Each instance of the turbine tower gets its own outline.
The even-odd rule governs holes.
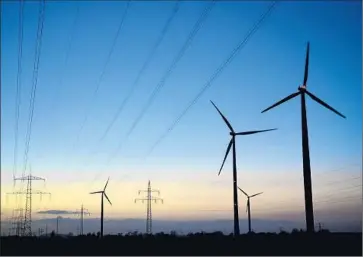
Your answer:
[[[345,116],[311,93],[307,89],[308,70],[309,64],[309,41],[307,45],[305,67],[304,77],[302,86],[298,86],[298,91],[288,96],[262,111],[263,113],[293,98],[300,95],[301,99],[301,108],[302,142],[303,166],[304,188],[305,204],[306,228],[307,232],[314,232],[314,213],[313,209],[312,188],[311,175],[310,156],[309,151],[308,130],[306,110],[305,95],[306,94],[314,100],[326,108],[332,111],[341,117],[345,118]]]
[[[160,195],[160,191],[158,190],[151,189],[151,184],[149,179],[148,183],[148,187],[147,190],[139,190],[138,194],[140,195],[141,192],[147,192],[147,198],[139,198],[135,199],[135,203],[138,201],[142,201],[142,203],[145,201],[147,201],[147,210],[146,229],[146,233],[148,234],[152,234],[152,202],[153,200],[156,204],[158,202],[156,201],[161,201],[162,204],[164,200],[158,197],[153,197],[152,194],[154,192],[158,193],[158,195]]]
[[[250,196],[239,187],[238,188],[247,198],[247,202],[246,211],[248,214],[248,229],[250,234],[252,230],[251,227],[251,215],[250,202],[250,198],[252,198],[259,195],[263,193],[263,192],[258,193]]]
[[[219,171],[218,176],[221,172],[227,157],[232,146],[233,146],[233,191],[234,213],[234,235],[237,236],[240,234],[239,226],[238,205],[237,183],[237,171],[236,156],[236,152],[235,137],[239,135],[247,135],[264,132],[271,131],[276,129],[259,130],[253,131],[240,132],[236,133],[230,123],[213,102],[211,100],[211,102],[221,116],[224,121],[230,130],[230,134],[232,137],[228,146],[227,149],[223,162]]]
[[[107,196],[106,192],[105,191],[109,181],[109,177],[108,179],[103,190],[101,191],[92,192],[89,194],[96,194],[100,193],[101,195],[101,227],[100,236],[102,239],[103,235],[103,227],[104,211],[104,202],[103,200],[105,196],[106,198],[110,204],[111,206],[112,204],[108,197]]]

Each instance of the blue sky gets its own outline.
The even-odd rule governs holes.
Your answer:
[[[194,183],[203,177],[206,190],[213,190],[214,181],[220,180],[223,186],[229,189],[231,182],[231,163],[229,159],[221,177],[216,176],[229,140],[228,129],[208,100],[213,100],[238,131],[278,127],[277,131],[237,139],[237,151],[240,183],[253,180],[254,176],[268,180],[302,176],[300,99],[295,99],[265,114],[259,113],[266,107],[297,90],[303,79],[306,44],[310,40],[310,65],[308,87],[310,91],[347,116],[346,121],[308,98],[307,107],[312,172],[316,174],[341,169],[334,177],[361,175],[362,139],[361,87],[362,81],[361,2],[313,1],[290,2],[286,1],[279,2],[259,30],[175,128],[145,160],[145,154],[184,109],[266,9],[270,2],[217,2],[182,58],[166,81],[155,100],[126,142],[126,133],[182,46],[193,26],[208,2],[183,2],[148,68],[142,76],[134,95],[105,139],[99,144],[100,138],[132,84],[174,7],[174,2],[132,2],[112,56],[106,68],[97,96],[75,149],[76,138],[108,54],[127,2],[116,2],[77,1],[47,3],[46,8],[29,161],[36,175],[46,177],[50,185],[61,187],[69,183],[79,183],[86,194],[97,182],[101,187],[107,177],[120,182],[126,175],[136,188],[146,186],[147,180],[159,181],[160,187],[175,183],[179,185],[177,195],[183,194],[183,183]],[[11,184],[12,166],[13,161],[18,35],[18,2],[2,2],[1,71],[2,129],[1,140],[2,183]],[[37,25],[38,3],[26,2],[24,12],[24,31],[22,87],[19,128],[19,176],[22,167]],[[78,5],[79,13],[67,63],[66,51]],[[107,163],[108,156],[113,153],[121,141],[123,147],[111,163]],[[227,192],[223,201],[231,202],[233,196]],[[303,195],[301,182],[299,190],[293,188],[299,195]],[[256,184],[244,184],[253,190]],[[199,192],[194,186],[190,191]]]

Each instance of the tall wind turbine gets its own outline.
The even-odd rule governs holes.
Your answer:
[[[100,193],[101,195],[101,229],[100,236],[103,237],[103,227],[104,211],[104,202],[103,200],[105,196],[106,198],[110,204],[111,206],[112,204],[108,197],[107,196],[106,192],[105,191],[109,181],[109,177],[108,179],[103,190],[101,191],[92,192],[89,194],[96,194]]]
[[[263,193],[263,192],[258,193],[250,196],[239,187],[238,188],[247,198],[247,203],[246,210],[248,213],[248,226],[249,232],[250,234],[252,230],[251,229],[251,215],[250,202],[250,198],[257,196]]]
[[[227,157],[232,146],[233,146],[233,191],[234,213],[234,235],[237,236],[240,234],[239,226],[238,205],[237,183],[237,174],[236,153],[235,136],[242,135],[248,135],[263,132],[271,131],[276,129],[259,130],[253,131],[240,132],[236,133],[230,123],[213,102],[211,100],[211,102],[223,119],[230,130],[230,134],[232,137],[228,146],[227,149],[223,162],[219,171],[218,176],[221,172]]]
[[[299,95],[301,96],[301,110],[302,132],[302,142],[303,164],[304,188],[305,202],[306,228],[307,232],[314,232],[314,221],[313,204],[312,195],[311,174],[310,159],[309,152],[308,131],[306,111],[305,94],[312,98],[312,99],[328,109],[332,111],[341,117],[346,118],[345,116],[311,93],[307,89],[308,70],[309,62],[309,41],[307,45],[305,68],[304,78],[302,86],[298,86],[298,91],[288,96],[262,111],[263,113],[293,98]]]

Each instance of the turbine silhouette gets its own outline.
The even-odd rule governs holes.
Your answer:
[[[312,99],[338,115],[345,118],[345,116],[314,95],[306,89],[307,87],[308,72],[309,62],[309,41],[307,44],[305,67],[304,78],[302,86],[298,86],[298,91],[288,96],[262,111],[263,113],[293,98],[299,95],[301,96],[301,108],[302,130],[302,142],[303,164],[304,187],[305,201],[305,208],[306,224],[306,228],[308,232],[314,232],[314,221],[313,204],[312,195],[311,174],[310,159],[309,152],[308,131],[306,111],[305,94],[312,98]]]
[[[237,236],[240,234],[239,226],[238,207],[237,181],[237,171],[236,156],[236,152],[235,137],[241,135],[247,135],[264,132],[275,130],[276,130],[276,128],[272,129],[262,130],[251,131],[241,132],[236,133],[230,123],[213,102],[211,100],[211,102],[221,116],[224,121],[230,130],[230,134],[232,137],[227,148],[227,149],[223,162],[219,171],[218,176],[221,172],[227,157],[232,146],[233,146],[233,191],[234,213],[234,235]]]
[[[109,181],[109,177],[105,185],[103,190],[101,191],[92,192],[89,194],[96,194],[100,193],[101,195],[101,226],[100,237],[103,237],[103,228],[104,212],[104,204],[103,197],[107,197],[106,198],[110,204],[111,206],[112,204],[107,195],[105,191]]]
[[[248,226],[249,232],[250,234],[252,230],[251,227],[251,215],[250,202],[250,198],[252,198],[259,195],[263,193],[263,192],[258,193],[250,196],[239,187],[238,188],[247,198],[246,212],[248,213]]]

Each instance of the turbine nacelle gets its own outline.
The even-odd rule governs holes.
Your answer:
[[[306,90],[306,85],[302,85],[298,87],[298,91],[303,92],[307,91]]]

